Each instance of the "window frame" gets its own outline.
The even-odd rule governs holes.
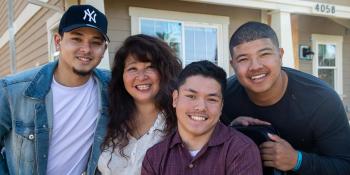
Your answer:
[[[212,15],[192,13],[173,11],[164,10],[160,10],[145,8],[133,7],[129,7],[129,15],[131,18],[131,35],[139,34],[141,30],[141,19],[146,19],[166,21],[174,21],[183,23],[182,32],[182,40],[181,55],[181,59],[185,59],[184,54],[185,50],[184,49],[186,44],[184,40],[184,30],[185,26],[196,26],[201,27],[205,26],[212,27],[214,26],[217,27],[217,36],[218,61],[217,59],[218,66],[222,67],[228,73],[230,69],[229,58],[230,60],[229,51],[228,41],[229,37],[228,35],[229,27],[229,17],[223,16]]]
[[[319,66],[318,51],[318,46],[321,44],[331,44],[336,46],[336,54],[334,70],[334,90],[339,94],[342,99],[344,98],[343,89],[343,59],[342,51],[343,47],[343,38],[342,36],[330,35],[312,34],[312,42],[313,52],[314,50],[315,54],[313,57],[312,65],[313,69],[313,75],[317,77],[318,77],[319,69],[331,69],[330,66]]]
[[[185,32],[185,28],[186,27],[196,27],[209,28],[213,28],[217,30],[217,40],[216,38],[217,46],[218,58],[217,62],[219,66],[219,60],[220,54],[219,52],[223,52],[219,49],[222,48],[220,41],[220,38],[219,33],[223,31],[219,31],[221,30],[221,28],[219,24],[201,24],[194,22],[185,22],[184,24],[184,33]],[[184,58],[186,58],[186,56],[185,49],[182,50],[184,50],[183,55]],[[186,47],[186,43],[184,42],[183,45],[184,43],[184,48]],[[183,36],[183,40],[186,40],[184,39],[185,35],[185,33],[184,34]],[[220,65],[222,68],[223,66]],[[227,70],[224,71],[228,72]],[[183,62],[185,61],[184,59]]]

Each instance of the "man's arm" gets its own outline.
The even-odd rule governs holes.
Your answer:
[[[342,102],[339,97],[336,95],[329,98],[323,102],[315,113],[313,124],[313,130],[312,132],[314,136],[315,146],[314,150],[319,154],[302,152],[302,157],[303,157],[300,168],[297,172],[301,174],[316,174],[320,175],[325,174],[350,174],[350,128]]]
[[[4,139],[11,127],[11,119],[10,114],[11,116],[10,109],[10,108],[8,100],[8,96],[7,92],[5,88],[5,84],[2,79],[1,81],[0,79],[0,152],[1,150],[0,159],[0,174],[4,174],[4,175],[8,174],[8,169],[5,157],[4,146]]]
[[[265,166],[274,167],[281,170],[288,171],[295,171],[299,174],[308,175],[312,175],[316,174],[320,175],[327,174],[350,174],[350,129],[342,103],[340,99],[331,97],[323,102],[315,113],[313,120],[308,122],[313,122],[313,127],[309,129],[312,134],[312,138],[306,138],[311,139],[315,142],[313,149],[315,153],[309,153],[299,149],[299,155],[296,149],[291,146],[286,140],[275,135],[271,135],[269,136],[272,141],[265,142],[260,145],[262,158]],[[296,166],[299,158],[300,167]]]

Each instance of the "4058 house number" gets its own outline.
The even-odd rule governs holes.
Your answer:
[[[336,7],[333,5],[320,3],[316,3],[312,11],[315,13],[329,15],[334,15],[336,12]]]

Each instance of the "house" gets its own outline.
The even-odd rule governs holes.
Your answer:
[[[349,118],[350,115],[350,48],[350,25],[350,1],[345,0],[240,0],[123,0],[29,0],[27,1],[0,1],[0,20],[4,22],[0,24],[0,77],[26,69],[44,64],[55,59],[55,52],[52,37],[57,30],[59,21],[63,11],[72,4],[83,3],[91,4],[105,13],[109,21],[108,33],[111,41],[100,67],[108,68],[116,51],[125,38],[133,34],[142,33],[157,36],[167,41],[182,59],[184,65],[199,59],[207,59],[224,68],[230,74],[234,74],[229,65],[229,55],[228,44],[230,36],[240,25],[248,21],[260,21],[271,25],[277,32],[281,45],[285,50],[283,61],[284,66],[295,68],[314,75],[324,80],[337,91],[343,101]]]

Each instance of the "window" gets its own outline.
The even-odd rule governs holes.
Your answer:
[[[213,27],[206,27],[189,26],[185,27],[185,44],[186,42],[185,54],[184,54],[186,59],[185,62],[186,65],[192,62],[200,60],[208,60],[216,64],[218,64],[217,59],[218,54],[217,45],[217,28]]]
[[[328,83],[331,87],[335,89],[342,98],[343,93],[342,66],[342,37],[340,36],[322,35],[312,34],[313,46],[313,50],[315,51],[315,55],[313,59],[313,74]]]
[[[171,21],[157,20],[147,19],[143,19],[143,17],[140,21],[140,27],[141,29],[140,33],[158,37],[162,39],[167,42],[172,49],[180,56],[181,54],[181,50],[180,50],[182,39],[182,24],[181,22]]]
[[[129,12],[132,20],[131,24],[132,30],[132,34],[142,33],[160,38],[167,42],[169,45],[177,54],[182,60],[184,66],[194,61],[204,60],[208,60],[224,68],[229,73],[228,31],[229,17],[197,14],[177,12],[130,7]]]
[[[335,74],[336,68],[335,64],[336,60],[336,45],[332,44],[319,44],[318,47],[318,77],[327,82],[331,87],[335,88]]]

